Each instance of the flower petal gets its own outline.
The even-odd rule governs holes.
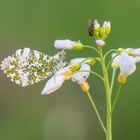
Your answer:
[[[130,56],[128,56],[128,54],[124,52],[122,54],[121,52],[120,59],[120,73],[121,75],[125,75],[126,77],[130,75],[135,72],[136,68],[136,63],[135,65],[136,62],[134,57]]]
[[[56,40],[54,44],[55,48],[58,49],[72,49],[73,48],[73,44],[76,42],[66,39],[64,40]]]
[[[74,64],[82,62],[84,59],[87,59],[85,58],[73,58],[75,59],[71,59],[70,64]]]
[[[71,59],[70,64],[74,65],[72,64],[81,63],[82,62],[82,64],[85,64],[88,63],[88,64],[93,61],[93,59],[86,59],[86,58],[74,58],[74,59]],[[83,61],[83,62],[82,62]]]
[[[48,80],[42,92],[41,91],[41,95],[44,95],[52,93],[59,89],[61,87],[65,80],[65,76],[63,75],[58,75],[54,76],[50,79]]]
[[[74,82],[78,82],[76,83],[81,84],[85,82],[86,81],[90,74],[90,72],[78,72],[72,75],[72,81]],[[90,71],[90,65],[86,64],[82,64],[80,70]]]
[[[140,56],[140,48],[136,49],[132,49],[131,54],[135,56]]]

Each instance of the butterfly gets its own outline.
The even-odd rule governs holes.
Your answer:
[[[35,50],[31,50],[30,48],[25,48],[23,49],[19,49],[11,56],[9,56],[2,61],[1,66],[1,70],[9,77],[11,81],[23,87],[31,85],[35,83],[37,83],[47,78],[63,67],[64,67],[66,63],[64,62],[65,58],[65,52],[63,51],[59,52],[55,55],[53,56],[49,56],[45,54]]]

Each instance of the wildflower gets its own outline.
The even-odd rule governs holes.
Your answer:
[[[114,68],[120,67],[120,73],[118,77],[118,82],[122,84],[125,84],[126,80],[127,77],[135,72],[136,68],[136,60],[133,56],[129,56],[126,52],[122,52],[121,54],[116,57],[113,61],[112,66]]]
[[[90,65],[85,63],[81,64],[81,66],[79,70],[80,71],[82,72],[74,73],[72,76],[72,81],[75,82],[80,85],[82,90],[85,92],[87,92],[89,90],[89,86],[87,82],[86,81],[90,74]],[[71,62],[72,64],[74,61],[73,59]],[[75,61],[78,61],[78,60],[75,59]]]
[[[104,40],[107,38],[111,30],[111,23],[106,21],[104,22],[102,26],[99,24],[97,20],[93,20],[95,21],[89,21],[88,30],[88,32],[90,36],[95,38],[96,42],[96,45],[99,46],[104,46],[105,44]]]
[[[128,54],[123,52],[120,56],[120,74],[118,78],[118,81],[123,84],[124,84],[126,80],[125,79],[130,75],[134,73],[136,69],[136,62],[134,57],[130,56],[128,56]]]
[[[83,72],[73,73],[78,70],[80,66],[80,70],[88,70],[86,71],[90,70],[90,66],[88,64],[84,63],[82,63],[79,67],[79,63],[84,59],[86,58],[79,58],[77,59],[72,59],[70,63],[71,64],[57,71],[47,82],[41,94],[44,95],[49,94],[56,91],[57,90],[61,87],[66,80],[68,80],[72,79],[73,82],[77,82],[77,83],[82,86],[80,87],[84,90],[85,88],[85,90],[89,88],[88,87],[86,83],[86,79],[88,78],[89,74],[89,72]]]
[[[75,42],[77,41],[72,41],[67,39],[65,40],[56,40],[54,44],[55,48],[58,49],[67,49],[80,50],[83,48],[83,44],[79,41]]]
[[[86,81],[90,74],[90,65],[86,64],[81,64],[81,66],[79,70],[79,71],[83,71],[83,72],[79,72],[72,75],[72,81],[75,82],[76,82],[80,85]],[[85,70],[87,72],[84,72]]]

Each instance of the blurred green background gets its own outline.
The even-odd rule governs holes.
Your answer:
[[[93,40],[87,35],[87,22],[89,18],[96,18],[101,22],[105,20],[111,21],[112,25],[112,31],[105,48],[106,50],[112,48],[125,47],[123,48],[132,47],[136,48],[140,46],[140,0],[82,0],[13,0],[0,0],[0,60],[15,52],[15,49],[27,47],[52,55],[56,53],[56,51],[53,46],[54,40],[59,39],[64,39],[81,40],[82,43],[86,44],[93,45]],[[48,96],[41,96],[40,93],[44,86],[46,81],[44,81],[33,86],[25,88],[21,88],[12,83],[0,72],[0,140],[104,140],[105,138],[96,116],[85,94],[81,92],[79,86],[70,82],[66,82],[60,90]],[[118,104],[113,117],[113,132],[114,140],[124,140],[140,139],[140,88],[139,84],[140,76],[140,65],[137,65],[137,72],[131,76],[124,87]],[[91,86],[92,95],[104,120],[105,120],[105,98],[102,84],[99,79],[90,77],[89,82]],[[86,50],[79,52],[71,51],[67,52],[68,58],[88,56],[94,56],[93,52]],[[98,67],[96,70],[100,70]]]

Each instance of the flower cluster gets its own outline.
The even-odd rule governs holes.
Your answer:
[[[31,85],[45,79],[46,78],[51,75],[54,71],[60,67],[58,61],[62,60],[62,56],[60,55],[64,54],[63,52],[59,53],[53,57],[51,57],[47,55],[42,53],[35,50],[32,50],[28,48],[23,48],[25,49],[20,49],[15,52],[12,56],[9,56],[2,61],[1,68],[6,75],[11,79],[11,81],[15,82],[15,83],[24,87],[25,86]]]
[[[120,68],[120,73],[118,77],[118,82],[122,84],[125,84],[126,80],[127,77],[135,72],[136,68],[136,63],[139,62],[140,62],[140,48],[136,49],[130,48],[124,49],[120,48],[116,51],[119,53],[114,53],[113,52],[112,57],[114,57],[112,64],[112,68],[116,69],[119,68]]]
[[[99,46],[104,46],[105,44],[105,40],[108,36],[111,30],[111,26],[110,22],[105,21],[102,26],[98,23],[98,20],[96,20],[90,21],[92,20],[89,21],[88,32],[90,36],[95,38],[96,42],[96,45]]]

